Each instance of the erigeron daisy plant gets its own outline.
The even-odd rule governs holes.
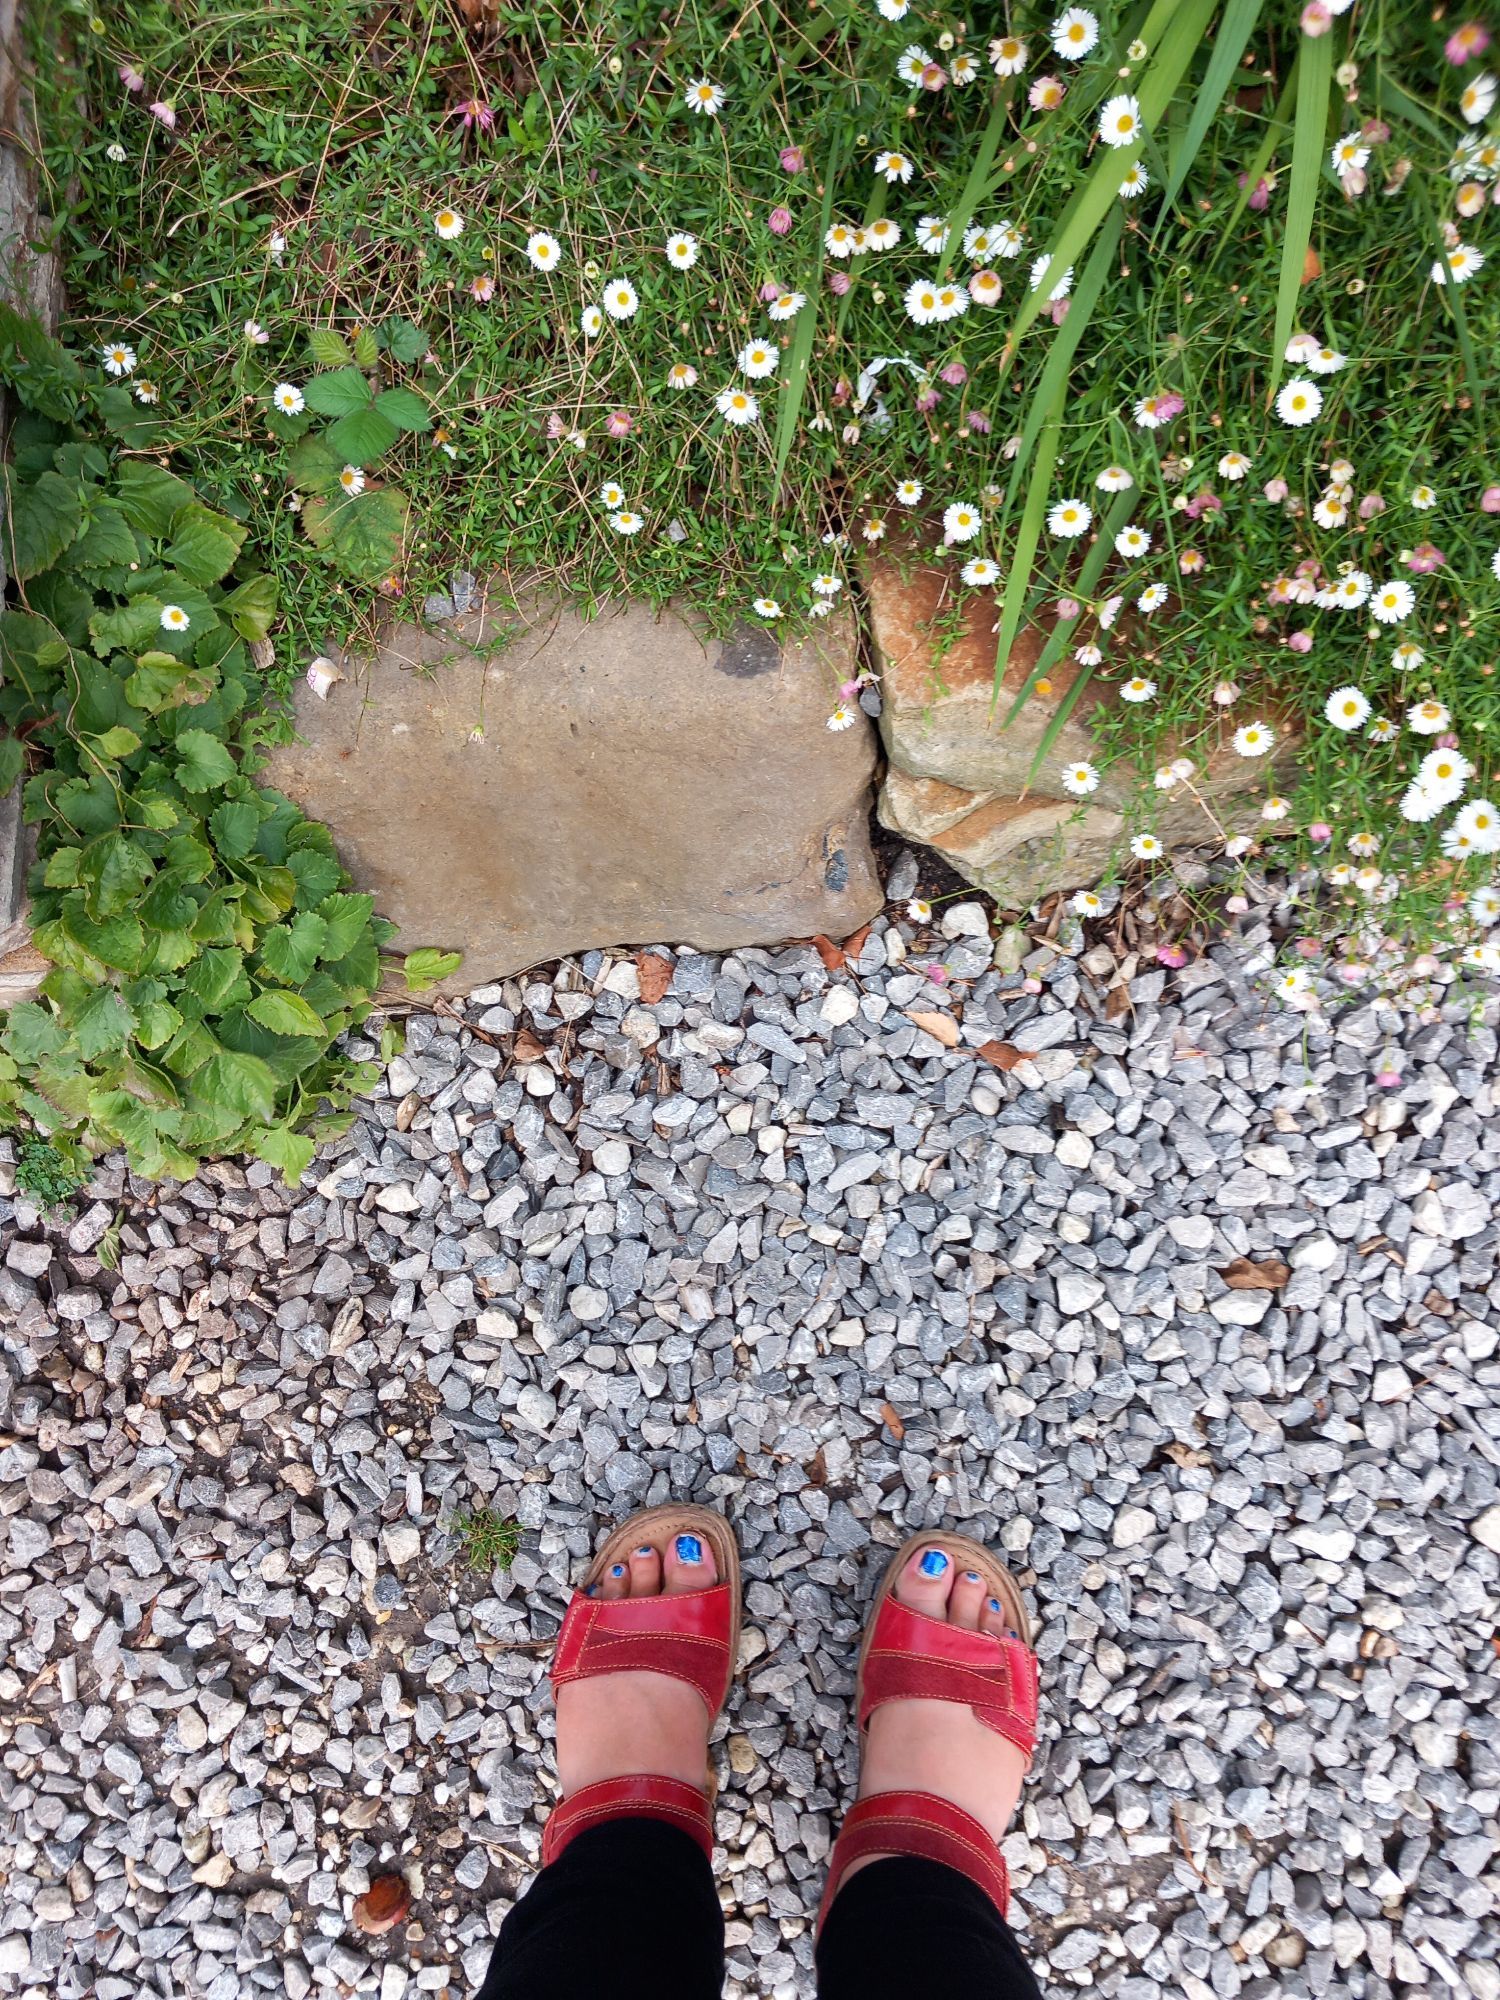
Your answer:
[[[1498,880],[1492,807],[1500,788],[1500,448],[1485,425],[1500,337],[1500,108],[1478,13],[1283,1],[1153,9],[1149,46],[1132,42],[1143,10],[1110,0],[941,21],[900,0],[821,10],[814,41],[754,34],[718,2],[646,25],[626,0],[604,0],[574,23],[507,10],[499,41],[545,115],[518,110],[507,146],[435,140],[417,83],[468,71],[451,25],[413,56],[413,88],[354,149],[317,151],[318,207],[310,219],[276,183],[252,198],[254,255],[215,218],[222,183],[189,128],[165,32],[139,23],[135,49],[96,36],[101,104],[129,60],[184,111],[171,149],[129,147],[178,212],[205,218],[136,254],[137,168],[88,180],[76,237],[108,252],[73,272],[75,307],[92,315],[91,380],[128,402],[138,346],[169,393],[148,407],[152,450],[197,455],[220,490],[265,495],[266,516],[307,555],[297,484],[350,381],[319,387],[336,365],[435,403],[442,438],[330,449],[323,476],[363,509],[399,478],[411,515],[378,573],[338,587],[420,593],[455,567],[539,571],[587,603],[612,590],[686,602],[723,628],[745,615],[790,627],[859,603],[862,566],[925,560],[1007,654],[1034,625],[1052,656],[994,726],[1037,701],[1044,737],[1060,708],[1047,669],[1066,662],[1074,727],[1092,716],[1085,759],[1050,739],[1032,783],[1087,810],[1086,770],[1137,839],[1212,766],[1246,782],[1255,855],[1321,886],[1329,935],[1379,926],[1391,946],[1342,954],[1394,991],[1417,945],[1453,976]],[[293,54],[278,16],[242,30],[270,85],[255,114],[302,118],[300,74],[341,57],[332,33]],[[193,87],[220,107],[219,146],[257,152],[259,125],[214,55]],[[287,615],[308,636],[347,621],[320,556],[298,575]],[[184,381],[247,413],[235,439],[197,421]],[[346,344],[350,359],[309,359],[298,329],[313,322]],[[1243,64],[1213,65],[1227,30],[1243,37]],[[1247,74],[1266,100],[1251,114],[1235,98]]]

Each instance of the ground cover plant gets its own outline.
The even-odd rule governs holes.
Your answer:
[[[1217,752],[1258,760],[1296,740],[1301,777],[1283,798],[1267,783],[1257,834],[1230,841],[1231,858],[1279,857],[1307,888],[1307,931],[1279,983],[1295,1004],[1338,982],[1422,993],[1465,968],[1495,971],[1500,492],[1492,409],[1500,324],[1486,252],[1500,197],[1500,124],[1487,23],[1423,5],[1187,0],[957,12],[900,0],[744,7],[295,1],[253,12],[148,0],[129,9],[61,8],[81,75],[52,66],[43,119],[79,347],[90,379],[125,390],[153,423],[150,446],[237,524],[279,595],[282,670],[360,629],[382,599],[421,598],[455,571],[545,582],[588,606],[620,592],[681,601],[718,629],[747,618],[790,629],[856,594],[862,560],[940,547],[953,597],[991,605],[1002,659],[1025,620],[1051,635],[1024,693],[1057,725],[1083,700],[1095,716],[1096,754],[1062,769],[1044,738],[1033,783],[1084,799],[1117,761],[1139,774],[1119,866],[1148,870],[1160,852],[1153,809]],[[830,728],[853,722],[861,688],[830,689]]]

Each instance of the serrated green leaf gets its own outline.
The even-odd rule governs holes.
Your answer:
[[[101,657],[117,649],[136,655],[163,638],[161,623],[162,599],[141,595],[110,611],[98,613],[89,620],[89,632],[94,651]]]
[[[135,908],[155,871],[155,863],[133,839],[117,832],[104,835],[91,842],[80,856],[77,871],[79,883],[85,890],[91,915],[101,918]]]
[[[73,1014],[69,1024],[71,1036],[80,1054],[88,1061],[93,1061],[107,1050],[123,1047],[135,1025],[134,1016],[117,990],[110,986],[102,986],[95,989]]]
[[[6,570],[21,582],[52,568],[75,541],[82,525],[83,515],[78,485],[51,471],[45,472],[32,482],[21,482],[10,467],[0,467],[0,481],[4,494],[3,544]]]
[[[457,970],[462,961],[462,952],[423,948],[407,954],[403,964],[403,972],[408,991],[415,993],[424,991]]]
[[[51,1010],[33,1001],[26,1001],[10,1009],[0,1042],[23,1065],[31,1067],[57,1052],[63,1045],[63,1033]]]
[[[123,459],[116,468],[116,489],[121,508],[132,526],[151,537],[162,537],[169,533],[172,520],[179,510],[196,499],[193,489],[185,482],[153,463],[143,460]]]
[[[251,1018],[274,1033],[289,1036],[310,1036],[327,1040],[328,1032],[323,1016],[298,994],[286,991],[264,990],[251,1000],[246,1010]]]
[[[180,510],[171,523],[171,542],[163,552],[163,559],[191,582],[203,587],[216,583],[228,572],[238,558],[245,536],[245,529],[227,517],[194,502]]]
[[[56,849],[48,856],[44,869],[44,883],[46,887],[63,888],[78,886],[78,868],[82,850],[74,846],[64,846]]]
[[[235,860],[244,858],[252,849],[259,826],[260,817],[255,805],[245,801],[231,801],[219,806],[209,817],[208,824],[219,852],[225,858]]]
[[[318,905],[339,888],[343,871],[335,858],[313,848],[301,848],[287,852],[286,863],[297,884],[295,901],[299,910],[315,910]]]
[[[259,941],[261,967],[275,978],[291,985],[300,985],[308,978],[328,942],[328,926],[322,917],[311,911],[302,910],[287,924],[274,925],[265,931]]]
[[[287,472],[292,484],[300,493],[335,494],[340,490],[340,475],[344,463],[329,446],[324,435],[311,433],[297,441],[287,456]]]
[[[7,735],[0,738],[0,798],[8,793],[18,780],[24,765],[24,753],[22,743],[14,736]]]
[[[193,1073],[192,1084],[194,1093],[223,1109],[269,1124],[273,1122],[278,1084],[274,1071],[260,1057],[220,1047]]]
[[[88,914],[81,892],[73,891],[64,898],[60,919],[63,932],[81,950],[105,966],[132,973],[139,971],[145,948],[143,932],[139,919],[129,911],[117,912],[95,920]]]
[[[352,413],[366,410],[372,401],[372,388],[364,375],[357,367],[347,366],[312,377],[303,388],[307,407],[320,415],[340,418]]]
[[[132,730],[122,725],[115,725],[89,739],[101,758],[112,760],[128,757],[141,747],[141,738]]]
[[[276,578],[269,572],[260,572],[239,585],[220,600],[219,609],[241,639],[253,642],[263,641],[268,635],[275,618],[278,602]]]
[[[409,365],[422,359],[428,350],[429,342],[426,333],[407,319],[398,317],[386,322],[379,331],[380,342],[397,361]]]
[[[319,907],[318,913],[326,925],[326,940],[319,956],[330,963],[340,960],[357,944],[364,933],[373,911],[373,895],[346,893],[329,896]]]
[[[245,1144],[251,1153],[280,1170],[287,1188],[295,1188],[316,1154],[313,1140],[294,1131],[288,1126],[271,1126],[245,1134]]]
[[[310,357],[314,365],[321,368],[335,368],[351,362],[354,358],[349,345],[345,338],[332,328],[312,327],[307,332],[307,345]]]
[[[93,505],[85,531],[73,545],[70,556],[70,567],[87,570],[127,564],[137,561],[138,549],[135,537],[122,509],[114,502],[103,500]]]
[[[217,675],[194,669],[169,654],[149,650],[138,657],[135,671],[125,681],[126,697],[134,706],[155,715],[183,705],[198,705],[206,701],[216,685]]]
[[[397,488],[385,486],[344,501],[309,500],[303,511],[304,525],[315,544],[329,549],[339,567],[353,577],[375,583],[399,566],[406,525],[407,498]]]
[[[380,352],[379,343],[372,329],[366,326],[362,326],[354,333],[352,341],[355,361],[362,369],[373,370],[378,364]]]
[[[233,757],[221,741],[202,729],[189,729],[178,733],[175,742],[177,757],[174,772],[178,782],[187,792],[198,793],[226,784],[235,776],[236,766]]]
[[[396,443],[400,433],[394,423],[373,406],[340,417],[324,434],[329,447],[344,464],[370,466]]]
[[[395,387],[385,390],[375,398],[374,409],[403,432],[421,432],[432,428],[432,415],[429,407],[420,396],[408,388]]]

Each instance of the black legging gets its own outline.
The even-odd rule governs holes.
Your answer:
[[[582,1833],[535,1880],[504,1921],[479,2000],[719,2000],[724,1976],[724,1921],[710,1865],[690,1834],[651,1819],[620,1819]],[[913,1857],[874,1861],[845,1882],[832,1906],[816,1952],[819,2000],[1042,2000],[1012,1933],[987,1897],[963,1876],[939,1863]]]

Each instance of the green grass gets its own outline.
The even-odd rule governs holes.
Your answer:
[[[1494,793],[1500,586],[1489,566],[1500,532],[1479,497],[1499,480],[1484,359],[1500,350],[1494,171],[1481,163],[1481,212],[1460,216],[1455,147],[1487,136],[1459,115],[1459,93],[1476,72],[1443,61],[1443,25],[1415,7],[1357,8],[1309,40],[1287,0],[1100,5],[1101,47],[1076,65],[1046,47],[1053,8],[1010,16],[1032,50],[1024,76],[997,82],[985,56],[1000,10],[981,8],[971,29],[919,7],[890,24],[869,0],[659,10],[636,0],[504,7],[502,24],[470,29],[455,5],[287,0],[256,10],[148,0],[75,15],[92,118],[80,128],[64,74],[47,103],[48,156],[79,341],[128,340],[160,392],[156,438],[249,533],[281,587],[280,685],[316,648],[359,640],[382,601],[419,599],[457,567],[512,583],[538,578],[588,609],[619,593],[685,601],[716,630],[776,597],[794,623],[816,609],[810,579],[831,566],[852,577],[870,523],[932,543],[948,500],[981,505],[985,534],[949,555],[954,605],[966,556],[993,556],[1005,635],[1077,592],[1088,639],[1101,602],[1165,582],[1170,604],[1105,636],[1089,699],[1140,671],[1158,684],[1153,702],[1098,709],[1095,762],[1138,775],[1126,836],[1153,825],[1156,766],[1176,755],[1202,762],[1257,715],[1308,733],[1293,813],[1273,833],[1290,863],[1318,867],[1330,898],[1317,926],[1381,972],[1416,943],[1454,954],[1476,935],[1458,905],[1493,876],[1493,858],[1444,854],[1451,813],[1412,824],[1398,806],[1428,739],[1339,734],[1321,718],[1330,691],[1354,683],[1393,721],[1417,699],[1440,699],[1475,770],[1468,791]],[[308,539],[318,510],[289,511],[291,448],[313,419],[274,420],[270,388],[316,379],[308,332],[348,339],[401,317],[426,337],[410,360],[383,351],[371,374],[421,397],[437,430],[407,433],[366,468],[410,504],[389,576],[351,577]],[[921,328],[902,309],[906,286],[940,268],[914,241],[920,215],[1013,221],[1026,235],[996,307]],[[1301,563],[1407,578],[1406,555],[1427,540],[1445,555],[1400,630],[1276,600]],[[1093,475],[1111,460],[1131,467],[1152,554],[1135,564],[1088,545],[1048,533],[1050,504],[1074,495],[1106,514]],[[1290,330],[1306,330],[1347,355],[1314,426],[1288,429],[1271,408]],[[737,431],[714,411],[744,341],[766,333],[786,342],[756,425]],[[900,223],[899,246],[838,264],[822,246],[829,219],[858,224],[879,213]],[[1333,141],[1380,117],[1363,192],[1347,198],[1328,160]],[[933,92],[897,80],[897,59],[917,42],[945,68],[977,56],[977,79]],[[1427,278],[1445,224],[1491,257],[1462,291]],[[578,314],[616,273],[636,286],[640,311],[587,341]],[[1140,97],[1143,138],[1112,154],[1095,137],[1101,103],[1115,91]],[[1383,907],[1340,879],[1351,836],[1379,835]],[[1029,261],[1049,248],[1079,274],[1065,315],[1027,284]],[[1311,518],[1337,459],[1355,467],[1350,518],[1325,530]],[[1184,411],[1161,431],[1137,427],[1136,397],[1180,392]],[[719,118],[692,117],[681,91],[706,75],[729,93]],[[773,326],[757,296],[767,283],[808,295],[796,319]],[[597,495],[615,480],[646,529],[622,539]],[[878,356],[909,357],[880,376],[879,401],[855,411],[859,371]],[[560,239],[562,265],[543,275],[524,256],[530,228]],[[886,147],[911,154],[913,183],[886,186],[872,165]],[[674,272],[661,245],[677,229],[699,238],[698,265]],[[1043,73],[1068,84],[1059,109],[1033,109],[1027,93]],[[1251,478],[1231,485],[1215,469],[1229,447],[1253,458]],[[1115,190],[1137,156],[1153,184],[1131,201]],[[494,114],[488,135],[451,114],[472,97]],[[432,217],[449,204],[466,219],[461,237],[440,241]],[[1391,666],[1400,637],[1423,644],[1419,670]],[[698,369],[694,389],[665,387],[673,360]],[[974,268],[955,240],[942,260],[962,282]],[[914,510],[892,502],[905,478],[926,488]],[[1409,505],[1419,481],[1439,494],[1430,513]],[[173,132],[146,109],[159,96],[175,107]],[[139,95],[119,83],[122,61],[146,79]]]
[[[469,1570],[488,1573],[497,1569],[508,1571],[520,1547],[522,1531],[517,1521],[499,1515],[489,1508],[482,1506],[453,1517],[450,1530],[459,1542],[459,1558]]]

